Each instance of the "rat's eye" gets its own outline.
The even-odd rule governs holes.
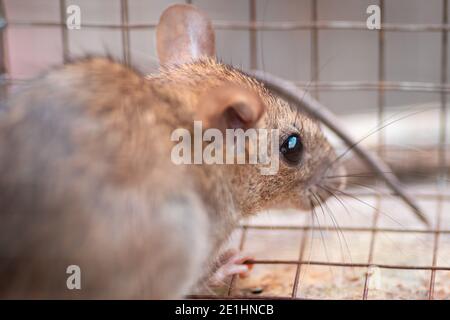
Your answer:
[[[283,156],[287,162],[294,165],[299,163],[302,157],[303,149],[303,145],[299,136],[299,135],[295,134],[291,134],[284,140],[280,148],[280,151]]]

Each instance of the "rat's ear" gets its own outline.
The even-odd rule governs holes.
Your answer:
[[[182,64],[202,57],[215,57],[215,40],[214,33],[211,22],[207,16],[192,5],[182,4],[176,4],[167,8],[162,14],[156,29],[156,41],[158,57],[161,65],[176,64]]]
[[[203,128],[216,128],[225,131],[225,129],[235,129],[239,128],[246,129],[254,127],[266,110],[265,106],[260,97],[256,93],[249,89],[240,87],[234,84],[226,84],[210,90],[201,97],[199,104],[196,109],[197,120],[201,120],[203,124]]]

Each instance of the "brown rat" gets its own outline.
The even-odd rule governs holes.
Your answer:
[[[271,207],[308,208],[329,196],[323,187],[340,188],[344,181],[326,179],[325,175],[342,175],[340,166],[329,168],[336,157],[316,122],[266,90],[263,85],[234,68],[215,60],[214,37],[210,22],[204,14],[190,5],[173,5],[164,12],[157,29],[158,54],[163,67],[160,73],[146,77],[131,69],[108,59],[89,58],[56,68],[30,83],[8,101],[8,110],[0,120],[0,216],[0,297],[57,298],[177,298],[187,294],[212,267],[221,247],[241,218]],[[271,175],[260,175],[260,164],[224,165],[175,165],[170,158],[175,142],[170,140],[172,131],[182,127],[192,133],[194,120],[201,120],[206,128],[217,128],[223,132],[228,128],[268,128],[280,130],[280,160],[278,173]],[[67,290],[66,267],[77,264],[81,270],[81,290]],[[289,141],[294,143],[292,150],[286,147]]]

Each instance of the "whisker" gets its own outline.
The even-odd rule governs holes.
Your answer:
[[[325,190],[339,202],[346,212],[349,217],[353,217],[352,216],[350,212],[346,206],[344,204],[340,197],[330,190],[328,189],[324,186],[319,186],[319,187],[324,189]]]
[[[366,189],[372,191],[377,192],[375,193],[380,194],[387,197],[393,197],[394,195],[387,193],[381,191],[373,187],[363,184],[355,182],[347,182],[348,184],[358,186]]]
[[[377,211],[382,214],[402,228],[406,229],[406,226],[405,226],[400,222],[395,219],[388,214],[380,210],[379,209],[363,200],[362,200],[351,194],[334,188],[328,187],[335,192],[338,192],[359,202]]]
[[[312,211],[316,218],[319,229],[320,237],[321,235],[322,243],[324,248],[324,252],[326,256],[327,262],[329,263],[331,262],[325,240],[319,220],[314,208],[314,205],[312,208]],[[311,193],[316,200],[322,210],[323,214],[324,215],[325,215],[324,211],[315,193],[313,192],[311,192]],[[334,277],[334,274],[332,269],[330,265],[330,271],[333,277]]]
[[[328,58],[328,60],[317,70],[316,74],[312,75],[312,77],[310,81],[309,80],[304,90],[304,92],[301,100],[303,100],[307,93],[309,93],[309,90],[312,83],[318,79],[319,75],[324,69],[336,56],[336,55]],[[296,114],[294,120],[293,125],[294,127],[297,120],[299,112],[299,108],[296,108]]]
[[[388,214],[380,210],[366,202],[350,194],[343,191],[336,189],[332,189],[334,190],[341,193],[345,196],[347,196],[364,204],[369,207],[374,209],[388,218],[392,221],[397,224],[404,230],[408,230],[408,228]],[[384,232],[383,231],[382,236],[390,241],[397,251],[403,253],[401,254],[405,254],[404,249],[397,245],[395,241],[390,237],[388,233]],[[422,246],[426,247],[427,243],[422,239],[417,236],[415,236],[415,240],[417,240]]]
[[[314,228],[315,230],[314,221],[314,213],[313,215],[314,208],[314,204],[311,196],[307,196],[310,203],[311,209],[311,213],[310,217],[311,221],[311,234],[309,246],[309,252],[307,260],[308,262],[306,265],[305,270],[301,275],[299,281],[299,283],[303,283],[304,277],[306,276],[308,268],[309,268],[312,256],[313,247],[314,241]]]
[[[383,124],[383,123],[379,126],[364,136],[349,147],[330,164],[329,167],[330,167],[335,163],[341,159],[349,152],[357,146],[357,145],[365,140],[374,134],[387,127],[390,125],[407,118],[423,112],[429,111],[429,108],[424,108],[401,117]]]
[[[361,173],[357,173],[353,174],[341,175],[326,176],[325,179],[344,178],[366,178],[377,177],[378,175],[377,173],[371,172],[365,172]],[[428,177],[431,175],[417,171],[409,171],[408,169],[408,175],[413,176],[424,177]],[[383,173],[396,174],[396,172],[390,171],[383,171]],[[450,179],[445,179],[446,181],[450,181]]]
[[[336,218],[331,209],[323,198],[318,194],[318,196],[322,201],[329,214],[330,217],[338,232],[338,236],[340,244],[342,257],[343,262],[345,262],[345,258],[342,246],[341,239],[340,239],[342,235],[342,237],[349,255],[350,262],[353,264],[353,261],[350,248],[343,232],[340,227]],[[321,188],[320,186],[317,187]],[[329,191],[324,190],[327,192]]]

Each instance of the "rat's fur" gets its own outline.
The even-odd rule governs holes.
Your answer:
[[[132,297],[159,298],[178,297],[188,291],[207,267],[240,218],[275,205],[294,207],[308,207],[308,189],[314,186],[335,155],[314,121],[296,112],[280,100],[272,96],[259,84],[233,68],[209,59],[168,69],[147,79],[122,65],[106,59],[94,58],[79,61],[54,70],[31,83],[9,102],[9,112],[0,120],[0,204],[1,210],[0,241],[0,296],[5,297]],[[260,121],[259,127],[280,128],[283,133],[300,132],[305,148],[305,161],[298,167],[290,167],[281,161],[278,175],[261,176],[256,165],[232,165],[174,166],[170,160],[171,141],[170,133],[181,126],[190,130],[199,98],[213,87],[230,81],[239,84],[257,92],[267,106],[267,112]],[[70,264],[80,265],[82,272],[82,291],[67,291],[65,268]]]
[[[196,193],[191,191],[194,180],[187,168],[174,166],[170,160],[170,132],[184,116],[171,115],[165,110],[177,110],[161,98],[142,76],[117,63],[104,59],[87,59],[52,71],[27,85],[8,103],[9,111],[0,121],[0,204],[1,212],[0,237],[0,297],[13,297],[154,297],[163,298],[186,292],[201,274],[202,266],[210,247],[208,232],[199,233],[197,229],[209,230],[208,220]],[[66,267],[72,264],[79,265],[82,271],[82,290],[69,291],[66,287]],[[184,186],[173,189],[182,176]]]

